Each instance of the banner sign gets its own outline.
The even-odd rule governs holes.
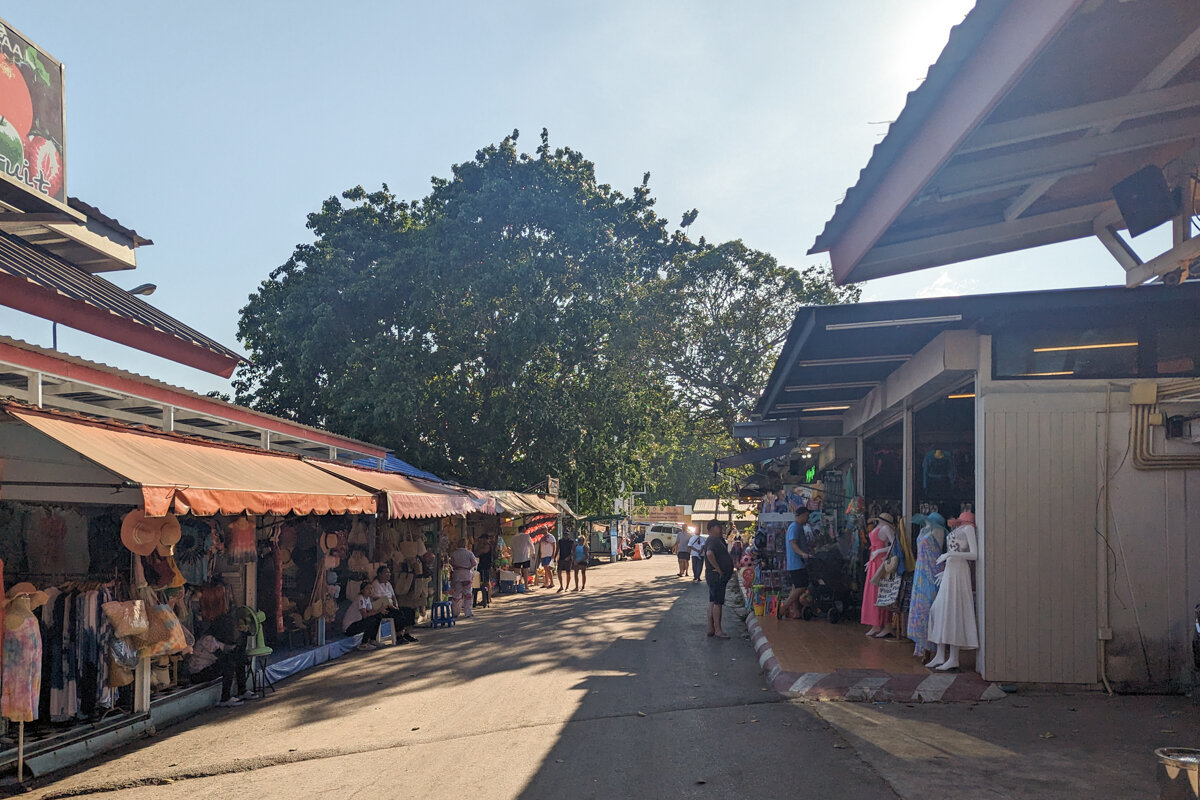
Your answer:
[[[63,66],[0,20],[0,167],[8,177],[30,191],[66,203],[64,133]]]
[[[683,507],[679,506],[660,506],[637,509],[634,514],[635,522],[674,522],[685,524],[688,520]]]

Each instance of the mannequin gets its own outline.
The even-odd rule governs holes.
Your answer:
[[[38,718],[38,704],[42,673],[42,644],[39,623],[31,611],[46,602],[48,596],[28,583],[19,583],[11,588],[5,597],[4,642],[2,667],[3,673],[3,690],[0,696],[0,714],[9,720],[21,722],[33,721]]]
[[[915,643],[914,655],[923,659],[930,648],[928,640],[929,614],[937,592],[937,583],[945,566],[937,560],[945,551],[946,529],[945,519],[934,511],[924,516],[924,525],[918,537],[912,596],[910,601],[907,634]]]
[[[876,526],[869,534],[871,551],[866,567],[866,575],[860,619],[862,623],[871,626],[866,635],[881,638],[890,634],[886,629],[890,619],[890,612],[874,605],[879,593],[878,587],[871,582],[876,573],[883,567],[883,562],[895,539],[894,519],[891,514],[881,513],[878,517]]]
[[[946,551],[935,562],[946,565],[943,573],[936,578],[939,587],[930,611],[928,641],[937,645],[937,655],[925,666],[943,671],[958,668],[961,649],[978,649],[978,636],[969,562],[977,560],[978,552],[974,515],[968,511],[962,513],[958,519],[958,525],[946,535]]]

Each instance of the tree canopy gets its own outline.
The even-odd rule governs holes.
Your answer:
[[[373,193],[357,187],[327,201],[307,221],[315,236],[264,281],[243,309],[238,331],[254,362],[234,376],[238,400],[265,411],[384,445],[423,468],[479,486],[522,489],[550,475],[561,476],[565,495],[596,511],[625,486],[652,485],[661,498],[685,501],[712,475],[695,467],[732,447],[729,427],[758,395],[797,306],[854,298],[833,288],[826,271],[795,272],[737,242],[714,246],[692,242],[655,212],[648,176],[628,194],[597,182],[594,165],[571,148],[551,149],[545,130],[535,154],[519,153],[517,131],[434,181],[426,198],[401,201],[384,186]]]

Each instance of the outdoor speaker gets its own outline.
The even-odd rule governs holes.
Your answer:
[[[1112,189],[1112,193],[1131,236],[1137,236],[1152,229],[1173,218],[1177,212],[1178,200],[1169,188],[1162,172],[1157,166],[1148,165],[1119,182]]]

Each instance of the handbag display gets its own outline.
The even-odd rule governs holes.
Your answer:
[[[132,600],[130,601],[112,601],[102,604],[102,610],[112,625],[118,637],[140,637],[146,634],[149,627],[149,622],[143,600]]]

